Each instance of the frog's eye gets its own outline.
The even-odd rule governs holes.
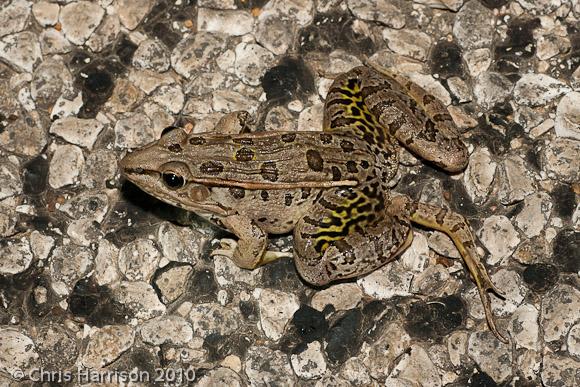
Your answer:
[[[183,177],[175,174],[174,173],[166,172],[168,173],[163,173],[162,176],[164,182],[167,187],[171,189],[177,189],[182,187],[185,185],[185,181]]]

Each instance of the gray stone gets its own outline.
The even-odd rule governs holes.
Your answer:
[[[24,237],[19,238],[3,239],[3,243],[0,247],[0,255],[2,258],[0,261],[0,274],[5,276],[21,273],[30,267],[33,257],[28,239]]]
[[[36,20],[40,25],[44,27],[51,26],[55,25],[58,21],[58,16],[60,9],[58,4],[47,1],[40,1],[33,4],[32,7],[32,12]]]
[[[561,99],[556,110],[555,128],[556,136],[563,137],[574,139],[580,141],[580,92],[570,92]]]
[[[271,52],[277,55],[282,55],[286,53],[293,42],[294,32],[296,29],[293,21],[281,17],[278,12],[271,10],[262,10],[257,20],[255,36],[256,41]]]
[[[264,126],[265,130],[293,131],[297,130],[296,129],[296,120],[292,113],[288,109],[283,106],[276,106],[268,111],[264,122]]]
[[[347,4],[351,12],[358,18],[365,20],[379,22],[391,28],[400,29],[406,25],[405,15],[401,9],[402,3],[396,1],[380,0],[347,0]]]
[[[113,296],[117,301],[125,306],[137,319],[146,320],[165,314],[166,308],[160,301],[155,291],[150,284],[143,282],[135,282],[123,281],[113,287]]]
[[[217,9],[199,8],[197,14],[197,25],[199,31],[216,32],[222,33],[233,36],[241,36],[251,32],[254,24],[254,19],[250,13],[244,10],[227,10]]]
[[[313,379],[320,378],[326,371],[327,367],[325,359],[322,353],[321,343],[317,341],[312,341],[306,345],[306,348],[301,352],[291,354],[291,363],[295,373],[302,379]]]
[[[415,83],[424,89],[428,93],[434,96],[442,102],[446,106],[451,105],[451,98],[449,93],[441,83],[432,76],[418,73],[411,73],[406,75],[407,78]]]
[[[118,120],[114,128],[115,134],[115,146],[119,148],[139,148],[157,139],[158,137],[153,128],[150,119],[144,114],[137,112],[133,113],[129,113],[124,115],[122,119]]]
[[[25,31],[14,34],[5,36],[0,41],[0,59],[13,66],[19,71],[24,72],[32,72],[36,65],[41,62],[42,58],[41,48],[37,35],[28,31]]]
[[[154,318],[146,322],[141,326],[140,333],[144,342],[156,346],[165,344],[178,345],[183,345],[188,343],[193,338],[193,331],[190,323],[184,317],[173,315]]]
[[[75,219],[68,223],[66,231],[67,235],[70,237],[72,242],[78,245],[88,247],[94,242],[98,241],[102,238],[103,234],[102,230],[94,220],[85,218],[80,219]]]
[[[81,362],[85,367],[99,369],[110,364],[118,358],[133,345],[135,334],[133,328],[127,325],[107,325],[100,328],[93,328],[89,335],[87,345],[82,357]]]
[[[455,245],[448,235],[442,232],[434,231],[430,233],[428,239],[428,243],[429,247],[439,254],[443,256],[452,258],[456,259],[460,259],[461,257]]]
[[[484,332],[475,332],[470,335],[468,345],[468,354],[477,364],[481,370],[486,373],[497,383],[501,383],[507,380],[512,374],[512,355],[510,349],[507,344],[501,343],[490,331]]]
[[[216,303],[197,304],[192,308],[189,314],[189,319],[192,323],[194,336],[204,338],[210,335],[218,335],[223,336],[232,334],[238,330],[241,321],[239,317],[239,312],[227,307],[222,306]]]
[[[182,265],[178,266],[173,266],[161,272],[155,276],[154,282],[156,287],[159,291],[163,303],[168,304],[178,299],[186,291],[189,278],[193,270],[190,265]]]
[[[133,56],[132,62],[135,67],[139,69],[150,69],[160,73],[168,70],[170,66],[170,61],[169,54],[162,43],[155,39],[147,39],[142,42],[139,45]]]
[[[35,258],[41,260],[45,260],[49,255],[54,245],[55,241],[51,236],[45,235],[36,230],[31,233],[29,237],[31,250]]]
[[[542,232],[550,217],[552,208],[552,200],[549,194],[542,192],[526,196],[523,209],[516,216],[515,221],[518,228],[529,238],[537,236]]]
[[[509,155],[504,161],[500,171],[501,183],[501,187],[499,195],[503,205],[510,205],[522,201],[526,196],[532,193],[536,190],[533,178],[528,171],[528,169],[523,159],[517,155]]]
[[[117,0],[115,3],[116,10],[120,21],[123,26],[130,30],[135,29],[149,12],[155,3],[154,0]]]
[[[161,258],[161,254],[152,241],[148,239],[137,239],[123,246],[120,251],[118,261],[118,266],[121,273],[130,281],[144,281],[149,282],[152,278],[159,264]]]
[[[252,86],[259,86],[262,77],[269,67],[271,67],[274,61],[274,55],[269,51],[257,44],[241,42],[236,46],[235,51],[236,57],[234,67],[236,76],[238,76],[242,82]]]
[[[530,73],[523,75],[517,82],[513,90],[515,102],[521,105],[533,106],[543,106],[556,98],[570,91],[570,88],[562,82],[544,74]]]
[[[54,104],[50,113],[51,119],[55,120],[55,119],[67,117],[72,117],[76,116],[79,112],[83,105],[82,92],[78,91],[75,96],[74,94],[68,96],[69,92],[58,97]]]
[[[293,20],[300,26],[304,26],[310,24],[313,18],[314,3],[313,0],[271,0],[263,7],[263,11],[274,11],[283,18]]]
[[[235,387],[241,387],[245,385],[240,376],[234,371],[228,368],[222,367],[215,369],[211,370],[196,382],[196,386],[201,387],[226,386]]]
[[[172,114],[178,114],[182,109],[184,105],[185,97],[182,90],[180,86],[176,85],[165,85],[161,86],[154,91],[151,96],[153,100],[158,104],[163,107]]]
[[[214,263],[216,280],[221,287],[229,288],[234,286],[239,283],[246,284],[253,287],[257,284],[263,270],[259,268],[252,270],[243,269],[238,266],[229,258],[219,255],[215,255],[213,258]]]
[[[0,372],[10,375],[18,375],[18,371],[22,372],[23,376],[27,376],[38,367],[41,365],[40,358],[36,348],[35,344],[29,336],[12,327],[6,326],[0,326]]]
[[[104,19],[100,25],[93,33],[89,39],[85,43],[92,51],[96,52],[100,52],[106,47],[112,44],[117,38],[121,30],[121,27],[119,17],[117,14],[107,14]]]
[[[406,29],[400,30],[385,28],[382,33],[383,39],[387,40],[387,46],[396,53],[422,61],[426,59],[432,43],[431,37],[426,33],[416,30],[408,30]]]
[[[490,264],[495,264],[508,257],[513,253],[520,242],[520,239],[518,234],[511,222],[508,218],[502,215],[492,215],[484,220],[483,226],[478,232],[478,236],[479,238],[491,255],[487,262]]]
[[[54,150],[53,156],[50,162],[49,171],[49,178],[48,180],[51,187],[57,189],[69,185],[75,184],[78,182],[78,178],[85,161],[82,151],[79,147],[72,145],[57,145]]]
[[[116,284],[119,282],[120,274],[117,268],[119,249],[106,239],[101,239],[98,243],[97,253],[94,262],[94,277],[100,286]]]
[[[51,285],[54,291],[60,295],[68,295],[78,280],[86,276],[93,269],[93,255],[90,249],[83,247],[70,244],[56,247],[52,252],[50,259],[50,273],[52,281]]]
[[[482,204],[488,200],[495,178],[497,163],[493,160],[489,151],[487,148],[477,148],[470,157],[470,161],[464,173],[463,178],[467,192],[473,201],[477,204]]]
[[[559,284],[543,298],[540,323],[543,329],[545,342],[550,342],[564,339],[573,325],[580,321],[580,317],[578,313],[580,309],[580,291],[572,286],[565,284]]]
[[[580,180],[580,159],[577,154],[580,154],[580,142],[578,141],[561,138],[557,138],[548,143],[542,148],[541,155],[542,167],[547,172],[549,177],[559,179],[569,183],[573,183]]]
[[[245,368],[245,372],[252,386],[265,385],[291,386],[295,384],[295,378],[287,358],[287,355],[281,351],[277,350],[276,351],[264,346],[254,346],[249,348],[246,357]]]
[[[85,43],[101,22],[105,12],[103,8],[99,4],[94,2],[81,0],[67,4],[61,8],[59,18],[64,34],[69,41],[76,45],[81,45]]]
[[[448,9],[454,11],[458,11],[464,3],[464,0],[414,0],[414,2],[419,4],[423,4],[431,8],[440,9]]]
[[[77,145],[90,149],[92,148],[98,136],[104,128],[104,125],[96,119],[84,119],[73,117],[66,117],[55,121],[54,121],[50,128],[49,132],[58,135],[68,142]]]
[[[145,93],[132,82],[126,79],[120,79],[116,82],[111,96],[106,103],[105,106],[107,110],[113,113],[128,113],[134,111],[142,103]]]
[[[260,324],[262,329],[267,337],[272,340],[279,340],[283,335],[286,326],[298,308],[299,310],[300,304],[297,296],[275,289],[260,289],[258,297],[258,305],[260,312]]]
[[[170,261],[188,263],[194,266],[200,258],[200,253],[204,248],[208,238],[196,230],[188,227],[177,227],[168,222],[164,222],[159,227],[157,234],[157,241],[159,244],[164,258]]]
[[[510,335],[514,340],[517,348],[525,348],[533,350],[539,350],[540,346],[539,327],[538,323],[539,311],[532,304],[521,304],[514,312],[511,316],[508,328]]]
[[[472,102],[472,93],[470,88],[465,81],[461,78],[457,76],[454,76],[447,79],[447,83],[451,92],[457,99],[459,103]]]
[[[26,26],[31,10],[31,5],[29,1],[23,0],[12,0],[4,3],[0,8],[0,37],[22,31]]]
[[[437,368],[423,347],[413,343],[409,349],[408,356],[407,354],[403,355],[401,359],[392,372],[389,378],[399,378],[404,380],[413,382],[416,385],[426,385],[436,387],[442,386],[441,377]],[[387,379],[387,385],[390,383]]]
[[[213,64],[216,58],[227,50],[226,37],[220,34],[205,32],[199,32],[195,34],[184,38],[173,50],[171,56],[171,63],[174,70],[185,78],[189,78],[196,73],[200,71],[208,71],[214,68]]]
[[[343,284],[336,284],[315,293],[312,298],[311,303],[312,307],[322,312],[327,305],[332,305],[336,311],[353,309],[362,301],[362,291],[356,284],[348,283]]]
[[[352,385],[360,386],[361,385],[371,385],[372,380],[367,369],[364,364],[361,360],[355,357],[350,357],[344,364],[340,372],[340,376],[346,380]]]
[[[320,102],[306,108],[300,112],[297,126],[297,130],[302,131],[310,131],[321,130],[323,126],[323,118],[324,104]]]
[[[200,8],[201,7],[216,9],[230,9],[234,10],[238,8],[236,5],[235,0],[198,0],[197,4]]]
[[[575,324],[570,330],[568,336],[566,344],[567,344],[568,352],[573,356],[580,359],[580,324]]]
[[[475,86],[474,87],[474,95],[477,103],[485,109],[490,109],[496,104],[503,102],[511,93],[513,85],[504,75],[493,72],[484,72],[477,77]]]
[[[491,64],[492,59],[491,50],[487,48],[482,48],[466,51],[463,54],[463,58],[467,66],[469,73],[472,77],[478,77],[482,74],[487,71]]]
[[[252,115],[256,110],[256,102],[253,98],[249,98],[248,96],[238,92],[230,90],[216,90],[212,96],[212,107],[214,111],[225,113],[242,110],[250,112]]]
[[[396,261],[386,265],[381,268],[358,280],[357,282],[364,292],[371,297],[381,299],[388,299],[397,296],[406,296],[410,295],[410,285],[414,275],[398,261]]]
[[[88,156],[84,165],[83,166],[81,174],[81,184],[90,189],[101,189],[106,188],[107,182],[113,179],[117,172],[117,157],[115,153],[109,150],[103,149],[91,152]]]
[[[63,32],[55,29],[46,29],[41,32],[40,37],[40,44],[41,50],[44,55],[63,54],[67,53],[72,51],[73,46],[66,38]]]
[[[17,158],[13,156],[9,157],[0,157],[0,200],[10,197],[22,194],[23,186],[20,176],[20,166]]]
[[[390,375],[398,360],[408,349],[411,345],[411,339],[400,323],[391,322],[386,326],[378,339],[372,345],[364,346],[361,350],[361,354],[360,358],[372,377],[376,379],[383,380]]]
[[[541,373],[541,378],[544,386],[549,387],[576,386],[580,385],[580,361],[568,357],[561,354],[551,353],[547,353],[543,358],[543,365]]]
[[[18,221],[18,216],[15,210],[15,204],[16,200],[15,196],[10,198],[2,201],[0,201],[0,237],[8,237],[15,234],[15,228]]]
[[[456,38],[459,45],[465,50],[470,50],[492,46],[491,45],[494,35],[495,26],[494,25],[494,16],[492,11],[484,6],[480,1],[474,0],[470,0],[457,13],[453,27],[453,33]]]

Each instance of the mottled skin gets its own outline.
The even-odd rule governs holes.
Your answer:
[[[171,204],[198,213],[234,233],[238,238],[238,244],[229,243],[218,253],[227,253],[239,267],[251,269],[281,256],[266,250],[268,234],[293,232],[296,267],[303,278],[314,285],[323,285],[336,280],[361,276],[371,272],[396,258],[412,241],[411,222],[447,233],[456,245],[477,285],[490,328],[500,340],[506,341],[496,328],[491,311],[488,289],[498,293],[477,255],[473,236],[463,216],[448,210],[412,200],[404,196],[391,197],[387,184],[397,173],[399,149],[402,145],[418,156],[449,172],[461,171],[468,163],[468,153],[446,108],[435,98],[407,79],[367,67],[358,67],[336,78],[325,101],[324,132],[248,132],[248,113],[238,112],[224,116],[212,133],[192,134],[180,128],[170,131],[159,140],[126,156],[120,163],[126,177],[147,192]]]

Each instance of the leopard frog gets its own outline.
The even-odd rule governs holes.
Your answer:
[[[412,240],[412,223],[444,232],[453,240],[476,283],[490,328],[501,341],[506,341],[494,323],[488,291],[501,295],[491,281],[483,264],[479,261],[473,236],[464,217],[454,212],[399,195],[391,195],[388,183],[396,175],[400,146],[448,172],[461,172],[467,165],[468,153],[447,110],[441,102],[407,79],[375,68],[360,66],[337,77],[330,88],[325,103],[323,131],[246,132],[248,113],[238,112],[225,115],[213,132],[196,134],[181,128],[170,130],[157,141],[126,155],[119,164],[125,177],[148,193],[172,205],[198,213],[233,233],[238,239],[238,243],[226,242],[217,253],[226,253],[239,267],[251,269],[275,259],[281,255],[267,250],[267,235],[293,232],[294,259],[299,274],[309,283],[320,286],[336,280],[363,276],[392,261],[408,247]]]

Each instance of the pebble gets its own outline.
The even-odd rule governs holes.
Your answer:
[[[262,289],[257,293],[258,305],[260,312],[260,325],[267,338],[274,340],[279,340],[283,335],[286,326],[294,314],[299,309],[300,304],[297,296],[275,289]]]
[[[94,277],[98,285],[100,286],[117,284],[121,277],[117,267],[119,252],[118,248],[106,239],[101,239],[98,243],[97,253],[94,260]]]
[[[509,155],[504,161],[500,169],[501,185],[499,194],[500,200],[504,205],[510,205],[521,201],[528,195],[536,191],[534,180],[531,176],[523,159],[517,155]]]
[[[133,345],[135,336],[133,328],[127,325],[107,325],[99,328],[93,328],[89,334],[87,346],[82,356],[81,362],[84,367],[99,369],[112,363]]]
[[[257,43],[258,43],[271,52],[277,55],[282,55],[286,53],[293,42],[295,27],[293,21],[281,17],[277,11],[271,10],[263,10],[257,19],[255,37]]]
[[[404,267],[412,272],[418,273],[424,271],[428,264],[429,260],[429,248],[427,239],[422,233],[415,232],[413,238],[411,245],[401,254],[400,260]]]
[[[116,12],[119,16],[119,20],[123,26],[130,30],[135,29],[141,22],[155,4],[155,0],[117,0],[114,4]]]
[[[397,362],[407,351],[411,345],[411,339],[402,326],[402,324],[393,322],[387,325],[377,340],[371,345],[363,345],[361,351],[362,355],[359,357],[369,372],[371,377],[376,379],[383,380],[390,375]]]
[[[437,98],[446,106],[451,105],[451,98],[449,93],[445,87],[431,75],[427,75],[418,73],[411,73],[407,74],[407,78],[415,83],[421,87],[430,94]]]
[[[580,323],[577,323],[570,329],[567,340],[567,348],[569,353],[577,358],[580,358]]]
[[[39,260],[43,260],[47,259],[55,243],[55,239],[49,235],[45,235],[40,232],[35,230],[29,234],[30,247],[32,252],[35,258]]]
[[[67,245],[57,246],[52,252],[49,261],[50,274],[52,279],[52,287],[54,291],[60,295],[69,295],[77,281],[86,276],[93,269],[93,254],[91,250],[86,247],[69,244]]]
[[[487,148],[478,148],[471,154],[469,163],[463,175],[463,179],[467,193],[476,204],[481,204],[485,202],[489,199],[490,194],[495,177],[497,167],[497,163],[493,160],[489,151]]]
[[[161,258],[161,254],[152,241],[148,239],[136,239],[121,247],[118,259],[118,267],[121,273],[130,281],[144,281],[149,282],[152,278],[159,264]]]
[[[305,26],[311,23],[313,18],[314,2],[313,0],[270,0],[263,8],[263,12],[274,11],[283,18],[293,20],[300,26]]]
[[[105,104],[106,109],[112,113],[129,113],[137,109],[138,106],[142,103],[144,96],[144,92],[131,81],[124,79],[119,79],[116,83],[111,96]]]
[[[54,148],[54,152],[50,162],[49,171],[49,178],[48,180],[51,187],[57,189],[69,185],[76,184],[78,180],[82,168],[83,168],[85,161],[82,150],[78,147],[74,145],[56,145]]]
[[[394,29],[400,29],[405,26],[406,23],[405,16],[399,6],[388,0],[347,0],[347,4],[351,12],[358,18],[374,22],[378,22]]]
[[[47,133],[48,123],[44,116],[37,111],[22,114],[13,122],[8,124],[3,131],[0,131],[0,141],[5,149],[9,151],[28,156],[37,156],[44,148],[48,141],[48,135]],[[20,133],[27,133],[27,136],[21,136]]]
[[[515,343],[517,348],[524,348],[532,350],[539,350],[540,346],[539,325],[538,326],[539,313],[538,309],[533,305],[529,304],[522,304],[516,309],[510,317],[510,323],[508,326],[508,330]]]
[[[33,256],[28,239],[24,237],[19,238],[3,239],[3,243],[0,246],[0,255],[2,258],[0,261],[0,274],[6,276],[21,273],[30,267],[33,259]]]
[[[133,55],[132,62],[134,67],[141,69],[149,69],[161,73],[167,71],[170,66],[170,61],[169,54],[163,44],[159,41],[155,39],[146,39],[140,43]]]
[[[413,343],[408,350],[407,354],[403,355],[387,380],[386,384],[390,386],[389,379],[391,378],[400,379],[413,382],[413,385],[426,385],[436,387],[442,386],[441,377],[437,368],[423,347]]]
[[[472,93],[471,89],[463,79],[457,76],[447,78],[447,83],[451,92],[460,103],[472,102]]]
[[[578,321],[578,310],[580,310],[580,290],[564,283],[558,285],[543,298],[542,303],[540,323],[543,329],[543,337],[546,342],[550,342],[564,339],[573,325]]]
[[[95,52],[100,52],[107,47],[114,43],[121,31],[121,23],[117,14],[107,14],[102,22],[87,41],[85,45]]]
[[[213,369],[208,372],[196,382],[196,386],[201,387],[226,386],[235,387],[241,387],[245,385],[241,377],[234,371],[229,368],[219,367],[220,368]]]
[[[490,47],[494,36],[495,27],[493,22],[494,18],[493,12],[478,1],[467,1],[455,16],[455,21],[453,27],[453,34],[456,38],[458,43],[464,50],[469,51],[476,49]]]
[[[32,7],[32,12],[37,22],[43,27],[51,26],[55,25],[58,21],[58,17],[60,9],[58,4],[47,1],[40,1],[33,4]]]
[[[14,375],[16,371],[22,371],[23,375],[28,375],[41,365],[40,358],[34,343],[31,338],[27,335],[14,328],[5,326],[0,326],[0,371],[8,375]]]
[[[323,115],[324,103],[318,102],[311,106],[307,107],[299,113],[297,131],[312,131],[321,130],[323,126]]]
[[[518,233],[511,222],[506,216],[500,215],[492,215],[484,220],[483,226],[481,228],[477,233],[480,240],[489,252],[491,256],[487,259],[489,264],[495,264],[508,257],[515,251],[520,242],[520,238]]]
[[[65,37],[72,43],[76,45],[83,45],[100,23],[105,13],[104,9],[97,3],[90,1],[83,1],[81,0],[64,5],[60,10],[59,19]]]
[[[544,146],[541,151],[542,168],[547,172],[549,177],[554,177],[568,183],[573,183],[580,180],[580,159],[577,154],[580,154],[580,142],[578,141],[562,138],[556,138]]]
[[[236,76],[243,82],[252,86],[257,86],[259,85],[264,74],[274,63],[274,55],[269,51],[258,44],[242,42],[236,46],[235,50],[236,60],[235,58],[234,68]]]
[[[203,251],[204,247],[207,242],[207,238],[197,230],[187,227],[177,227],[168,222],[164,222],[159,227],[157,233],[157,240],[160,246],[164,258],[170,261],[188,263],[194,266],[200,258],[200,252]]]
[[[50,113],[51,115],[51,119],[56,119],[66,117],[76,116],[79,112],[83,105],[82,92],[78,92],[75,96],[71,96],[69,97],[64,94],[58,97],[54,104]]]
[[[176,114],[180,113],[184,105],[185,101],[185,97],[182,90],[180,86],[176,85],[164,85],[157,88],[151,95],[152,100],[167,110],[170,114]]]
[[[246,284],[252,287],[256,286],[260,277],[262,272],[261,268],[250,270],[243,269],[236,265],[230,258],[219,255],[213,257],[215,275],[217,283],[222,287],[228,288],[236,286],[236,284]]]
[[[307,344],[305,349],[301,352],[291,354],[291,363],[295,373],[302,379],[313,379],[320,378],[326,372],[327,368],[326,362],[322,352],[321,344],[318,341],[314,341]]]
[[[96,119],[84,119],[73,117],[66,117],[54,121],[50,128],[49,132],[59,136],[69,143],[92,149],[98,136],[104,128],[104,125]]]
[[[513,91],[514,97],[514,101],[519,104],[533,107],[538,106],[543,106],[562,95],[570,91],[570,88],[562,82],[547,75],[538,73],[529,73],[523,75],[516,83]]]
[[[0,200],[21,194],[23,189],[23,184],[20,177],[20,167],[17,159],[13,156],[11,157],[4,157],[0,158]]]
[[[159,291],[163,303],[168,304],[178,299],[186,291],[189,278],[193,270],[191,266],[187,265],[179,265],[170,267],[156,274],[154,281],[156,287]]]
[[[66,38],[63,32],[55,29],[49,29],[41,31],[40,38],[39,37],[41,50],[44,55],[64,54],[72,51],[73,46]]]
[[[193,336],[193,331],[190,323],[185,318],[173,315],[154,318],[144,323],[141,327],[140,334],[144,342],[156,346],[165,344],[178,345],[184,345],[191,341]]]
[[[42,61],[42,55],[39,40],[37,35],[28,31],[24,31],[14,34],[5,36],[0,41],[0,58],[16,68],[18,71],[31,73],[36,66]]]
[[[185,78],[189,78],[200,71],[204,72],[213,69],[212,62],[224,52],[227,50],[226,37],[221,34],[217,34],[201,31],[191,36],[186,36],[173,50],[171,56],[171,65],[176,72]]]
[[[233,36],[241,36],[249,33],[253,30],[254,19],[249,12],[241,10],[227,10],[203,8],[199,8],[197,12],[197,25],[199,31],[216,32],[222,33]]]
[[[386,265],[379,269],[357,280],[357,284],[361,287],[364,293],[374,298],[383,299],[389,299],[398,296],[406,296],[410,295],[410,286],[413,279],[413,274],[406,269],[401,262],[396,261]]]
[[[544,386],[549,387],[576,386],[580,384],[580,376],[578,372],[580,368],[580,361],[566,356],[562,354],[554,353],[547,353],[543,358],[541,374],[541,378]]]
[[[113,287],[113,296],[117,302],[122,304],[133,314],[135,318],[142,320],[147,320],[164,314],[166,309],[159,299],[156,292],[151,285],[145,282],[135,282],[123,281]]]
[[[245,372],[249,380],[252,385],[269,385],[290,386],[295,384],[295,377],[293,373],[286,354],[279,350],[274,350],[264,346],[253,346],[248,349],[245,365]]]
[[[487,71],[491,64],[492,59],[491,50],[488,48],[480,48],[472,50],[466,51],[463,54],[463,58],[467,66],[469,73],[472,77],[478,77],[483,74]]]
[[[238,92],[230,90],[218,90],[212,94],[212,107],[214,111],[225,113],[241,110],[247,111],[254,115],[256,108],[256,101],[248,96]]]
[[[498,384],[508,380],[512,374],[512,354],[507,344],[501,343],[490,331],[472,333],[469,338],[468,345],[468,354],[477,364],[480,369],[491,377]]]
[[[429,50],[432,44],[432,39],[426,33],[416,30],[408,30],[406,29],[400,30],[385,28],[382,33],[383,39],[385,39],[389,48],[396,53],[402,55],[423,61],[427,58]]]
[[[296,131],[296,121],[294,116],[288,109],[283,106],[276,106],[268,111],[265,120],[264,125],[265,130]]]
[[[141,147],[157,139],[156,134],[149,118],[143,113],[136,112],[134,113],[128,113],[123,115],[123,118],[119,119],[115,125],[115,146],[124,149],[133,149]]]
[[[0,37],[17,32],[21,31],[25,28],[31,9],[31,5],[29,1],[23,0],[13,0],[10,2],[4,2],[0,9]]]
[[[81,172],[81,184],[90,189],[101,189],[106,188],[107,182],[112,180],[117,172],[117,157],[115,153],[105,149],[92,151],[87,158]]]
[[[542,232],[549,220],[552,210],[552,204],[550,195],[543,192],[528,195],[525,200],[523,209],[519,212],[515,218],[515,222],[518,228],[529,238],[537,236]]]
[[[346,380],[351,384],[348,385],[371,385],[372,380],[367,369],[360,359],[352,357],[346,361],[340,371],[340,376]]]
[[[477,77],[473,90],[476,102],[484,109],[490,109],[495,105],[504,101],[511,93],[513,86],[509,79],[500,73],[492,72],[484,72]]]
[[[346,283],[342,284],[335,284],[314,294],[311,301],[311,306],[322,312],[327,305],[332,305],[336,311],[353,309],[362,301],[362,291],[358,285],[350,283]]]
[[[208,303],[204,304],[194,305],[189,314],[189,319],[192,324],[193,332],[196,337],[206,338],[211,335],[217,335],[224,336],[232,334],[238,331],[241,322],[239,312],[216,303]]]
[[[580,92],[575,91],[567,94],[561,99],[556,110],[555,131],[557,136],[578,140],[580,141]]]

